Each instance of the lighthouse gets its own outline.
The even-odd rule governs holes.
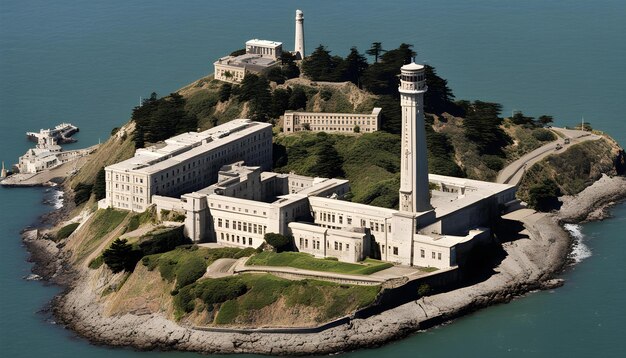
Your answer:
[[[295,37],[294,54],[298,60],[304,59],[305,55],[304,35],[304,31],[303,22],[304,22],[303,13],[301,10],[296,10],[295,25]]]
[[[413,62],[401,67],[400,84],[399,89],[401,100],[402,119],[401,138],[401,183],[399,193],[399,210],[405,212],[424,212],[432,209],[429,194],[427,149],[426,141],[424,113],[424,94],[427,90],[425,79],[424,66]]]

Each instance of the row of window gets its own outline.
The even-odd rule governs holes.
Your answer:
[[[334,250],[337,251],[343,251],[345,246],[345,251],[349,251],[350,246],[348,243],[344,243],[336,241],[334,241]],[[300,246],[300,248],[308,249],[309,247],[309,239],[306,239],[301,237],[299,240]],[[312,239],[311,242],[311,249],[316,250],[320,250],[321,241]],[[330,246],[330,242],[328,240],[326,243],[326,246],[329,250]]]
[[[349,132],[354,132],[354,128],[352,127],[323,127],[311,126],[310,130],[315,131],[330,131]],[[373,131],[373,129],[367,128],[363,128],[365,129],[360,129],[361,131],[368,132]],[[300,131],[300,129],[296,128],[295,131]],[[290,131],[290,128],[287,128],[288,131]]]
[[[343,214],[338,214],[331,212],[322,211],[320,212],[313,212],[314,218],[316,222],[321,221],[331,223],[337,223],[343,226],[344,222],[344,218]],[[360,227],[370,227],[371,231],[378,232],[385,232],[385,225],[382,223],[376,222],[369,220],[369,226],[367,226],[368,222],[364,219],[360,219]],[[352,225],[353,220],[351,216],[346,216],[345,221],[347,225]],[[387,227],[387,232],[391,233],[391,226],[390,223]]]
[[[235,211],[242,212],[242,208],[228,205],[224,205],[224,209],[226,210],[230,210]],[[222,208],[222,204],[221,203],[217,203],[217,208]],[[245,208],[243,208],[243,212],[248,213],[249,211],[249,209]],[[252,209],[253,214],[257,214],[257,210]],[[209,206],[214,207],[214,204],[216,203],[211,202]],[[261,215],[266,216],[266,211],[263,211]]]
[[[220,240],[223,241],[229,242],[246,245],[252,246],[253,244],[253,238],[251,237],[245,238],[247,237],[241,237],[238,235],[231,235],[228,233],[220,233]]]
[[[442,254],[439,252],[432,251],[431,253],[432,255],[432,259],[442,260]],[[420,249],[420,256],[421,258],[425,258],[425,251],[424,249]]]
[[[267,226],[259,224],[239,221],[233,220],[232,223],[232,229],[251,233],[258,234],[265,234],[266,232]],[[214,218],[214,225],[219,228],[230,229],[230,220],[226,219],[218,218],[216,224]]]
[[[394,246],[387,246],[387,251],[392,250],[393,255],[398,255],[399,251],[398,247]],[[385,254],[385,245],[381,245],[381,254]]]

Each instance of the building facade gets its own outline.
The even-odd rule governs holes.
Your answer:
[[[217,180],[218,172],[223,165],[237,161],[244,160],[252,165],[257,165],[265,169],[270,169],[272,161],[272,132],[270,124],[251,121],[247,119],[238,119],[200,133],[189,132],[168,139],[163,144],[137,150],[134,157],[105,168],[106,197],[102,206],[142,212],[151,204],[151,196],[156,195],[174,197],[206,187]]]
[[[370,133],[380,129],[380,118],[381,108],[374,108],[371,114],[333,113],[301,112],[285,112],[283,118],[283,132],[288,134],[304,130],[308,130],[316,132],[358,133]]]
[[[226,56],[219,59],[214,63],[214,73],[215,79],[226,82],[238,84],[242,82],[246,73],[264,74],[272,68],[280,65],[280,58],[282,54],[282,43],[273,41],[254,39],[246,42],[245,47],[246,53],[238,56]]]

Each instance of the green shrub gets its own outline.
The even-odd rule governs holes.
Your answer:
[[[503,168],[505,163],[503,159],[501,157],[494,155],[484,155],[483,157],[482,155],[482,160],[488,168],[493,170],[495,171],[499,171]]]
[[[264,240],[275,249],[276,252],[290,251],[292,247],[292,239],[281,234],[273,233],[266,233],[264,236]]]
[[[177,246],[192,243],[190,239],[185,237],[183,231],[183,225],[174,229],[170,229],[158,232],[147,239],[141,239],[138,246],[144,256],[170,251],[176,248]]]
[[[187,259],[182,261],[177,267],[175,272],[176,276],[176,287],[180,288],[190,284],[194,282],[203,276],[207,268],[206,261],[199,257],[193,256]]]
[[[125,270],[125,271],[132,272],[136,264],[141,259],[141,253],[139,250],[133,249],[132,245],[128,244],[127,240],[118,238],[102,253],[102,257],[105,264],[115,273]]]
[[[556,139],[556,138],[555,134],[551,131],[546,129],[541,128],[537,128],[532,131],[532,136],[536,139],[540,141],[546,142],[547,141],[552,141]]]
[[[59,230],[56,235],[56,239],[57,241],[62,240],[70,236],[76,229],[80,224],[81,223],[72,223],[65,226],[60,229]]]
[[[89,268],[92,269],[97,269],[103,265],[104,261],[103,257],[104,256],[100,255],[99,256],[93,259],[88,265]]]
[[[79,183],[73,188],[74,192],[74,204],[79,205],[83,203],[88,201],[91,195],[93,185],[83,183]]]
[[[550,179],[546,179],[542,182],[534,185],[530,187],[528,195],[529,199],[528,202],[529,206],[539,211],[549,211],[553,209],[558,209],[559,203],[558,198],[561,194],[560,189],[554,181]]]

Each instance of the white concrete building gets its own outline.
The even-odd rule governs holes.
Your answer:
[[[196,242],[216,242],[227,246],[248,247],[257,247],[262,244],[264,234],[270,232],[286,235],[290,234],[289,224],[295,221],[310,221],[310,210],[307,198],[314,196],[331,196],[342,197],[349,189],[347,180],[340,179],[312,178],[289,174],[281,174],[261,171],[261,167],[243,167],[243,161],[222,167],[217,183],[198,191],[183,195],[180,199],[154,195],[151,200],[157,206],[157,210],[174,210],[186,214],[185,226],[186,234]]]
[[[223,165],[237,161],[244,160],[252,165],[257,165],[265,169],[270,169],[272,161],[272,132],[270,124],[250,121],[249,119],[238,119],[199,133],[193,132],[184,133],[168,139],[163,143],[148,148],[138,149],[133,157],[105,168],[106,190],[106,197],[102,206],[142,212],[150,205],[152,195],[157,195],[175,197],[207,186],[216,181],[220,169]]]
[[[413,63],[402,67],[400,82],[402,117],[401,185],[399,193],[399,210],[383,208],[340,200],[349,191],[348,180],[320,178],[265,172],[271,162],[271,131],[268,125],[243,120],[229,124],[227,136],[218,130],[210,135],[196,133],[190,138],[184,137],[167,144],[174,146],[161,156],[169,157],[151,162],[141,158],[107,168],[107,199],[116,207],[129,202],[137,210],[146,206],[138,206],[136,199],[119,201],[118,196],[136,197],[155,203],[158,210],[175,210],[185,214],[185,233],[196,242],[214,242],[229,246],[257,247],[263,243],[263,236],[269,232],[292,236],[297,250],[321,257],[334,257],[342,261],[357,262],[368,256],[403,265],[442,268],[455,267],[465,260],[475,245],[490,238],[490,226],[499,216],[502,209],[515,199],[515,186],[428,174],[423,115],[423,94],[426,90],[423,67]],[[168,190],[164,182],[177,183],[186,170],[195,170],[193,186],[180,185]],[[193,158],[203,155],[196,167],[189,165],[187,153],[194,153]],[[141,188],[141,177],[150,185],[138,196],[136,188]],[[198,141],[196,137],[217,138],[214,142]],[[235,144],[226,151],[227,143],[215,144],[218,139]],[[175,145],[192,146],[179,152]],[[213,167],[219,163],[235,163],[226,166]],[[173,196],[186,192],[178,199]],[[137,156],[148,156],[150,151]],[[182,162],[182,173],[177,172]],[[205,145],[216,146],[210,150]],[[429,183],[435,187],[429,191]],[[224,156],[214,155],[221,151]],[[164,163],[171,158],[179,159]]]
[[[252,73],[261,74],[280,64],[280,58],[282,54],[282,43],[273,41],[254,39],[246,42],[246,53],[239,56],[226,56],[219,59],[214,63],[214,73],[215,79],[226,82],[233,83],[241,83],[246,73]]]
[[[66,163],[87,155],[93,151],[93,147],[84,149],[64,151],[61,146],[57,144],[55,137],[50,132],[50,130],[42,130],[37,137],[38,143],[35,148],[28,149],[24,155],[19,157],[18,163],[14,166],[19,173],[28,174],[34,174],[49,170]]]
[[[304,130],[309,130],[315,132],[319,132],[356,133],[354,132],[368,133],[380,130],[380,118],[381,108],[374,108],[371,114],[333,113],[305,112],[299,112],[293,111],[285,112],[283,118],[283,132],[288,134]]]

